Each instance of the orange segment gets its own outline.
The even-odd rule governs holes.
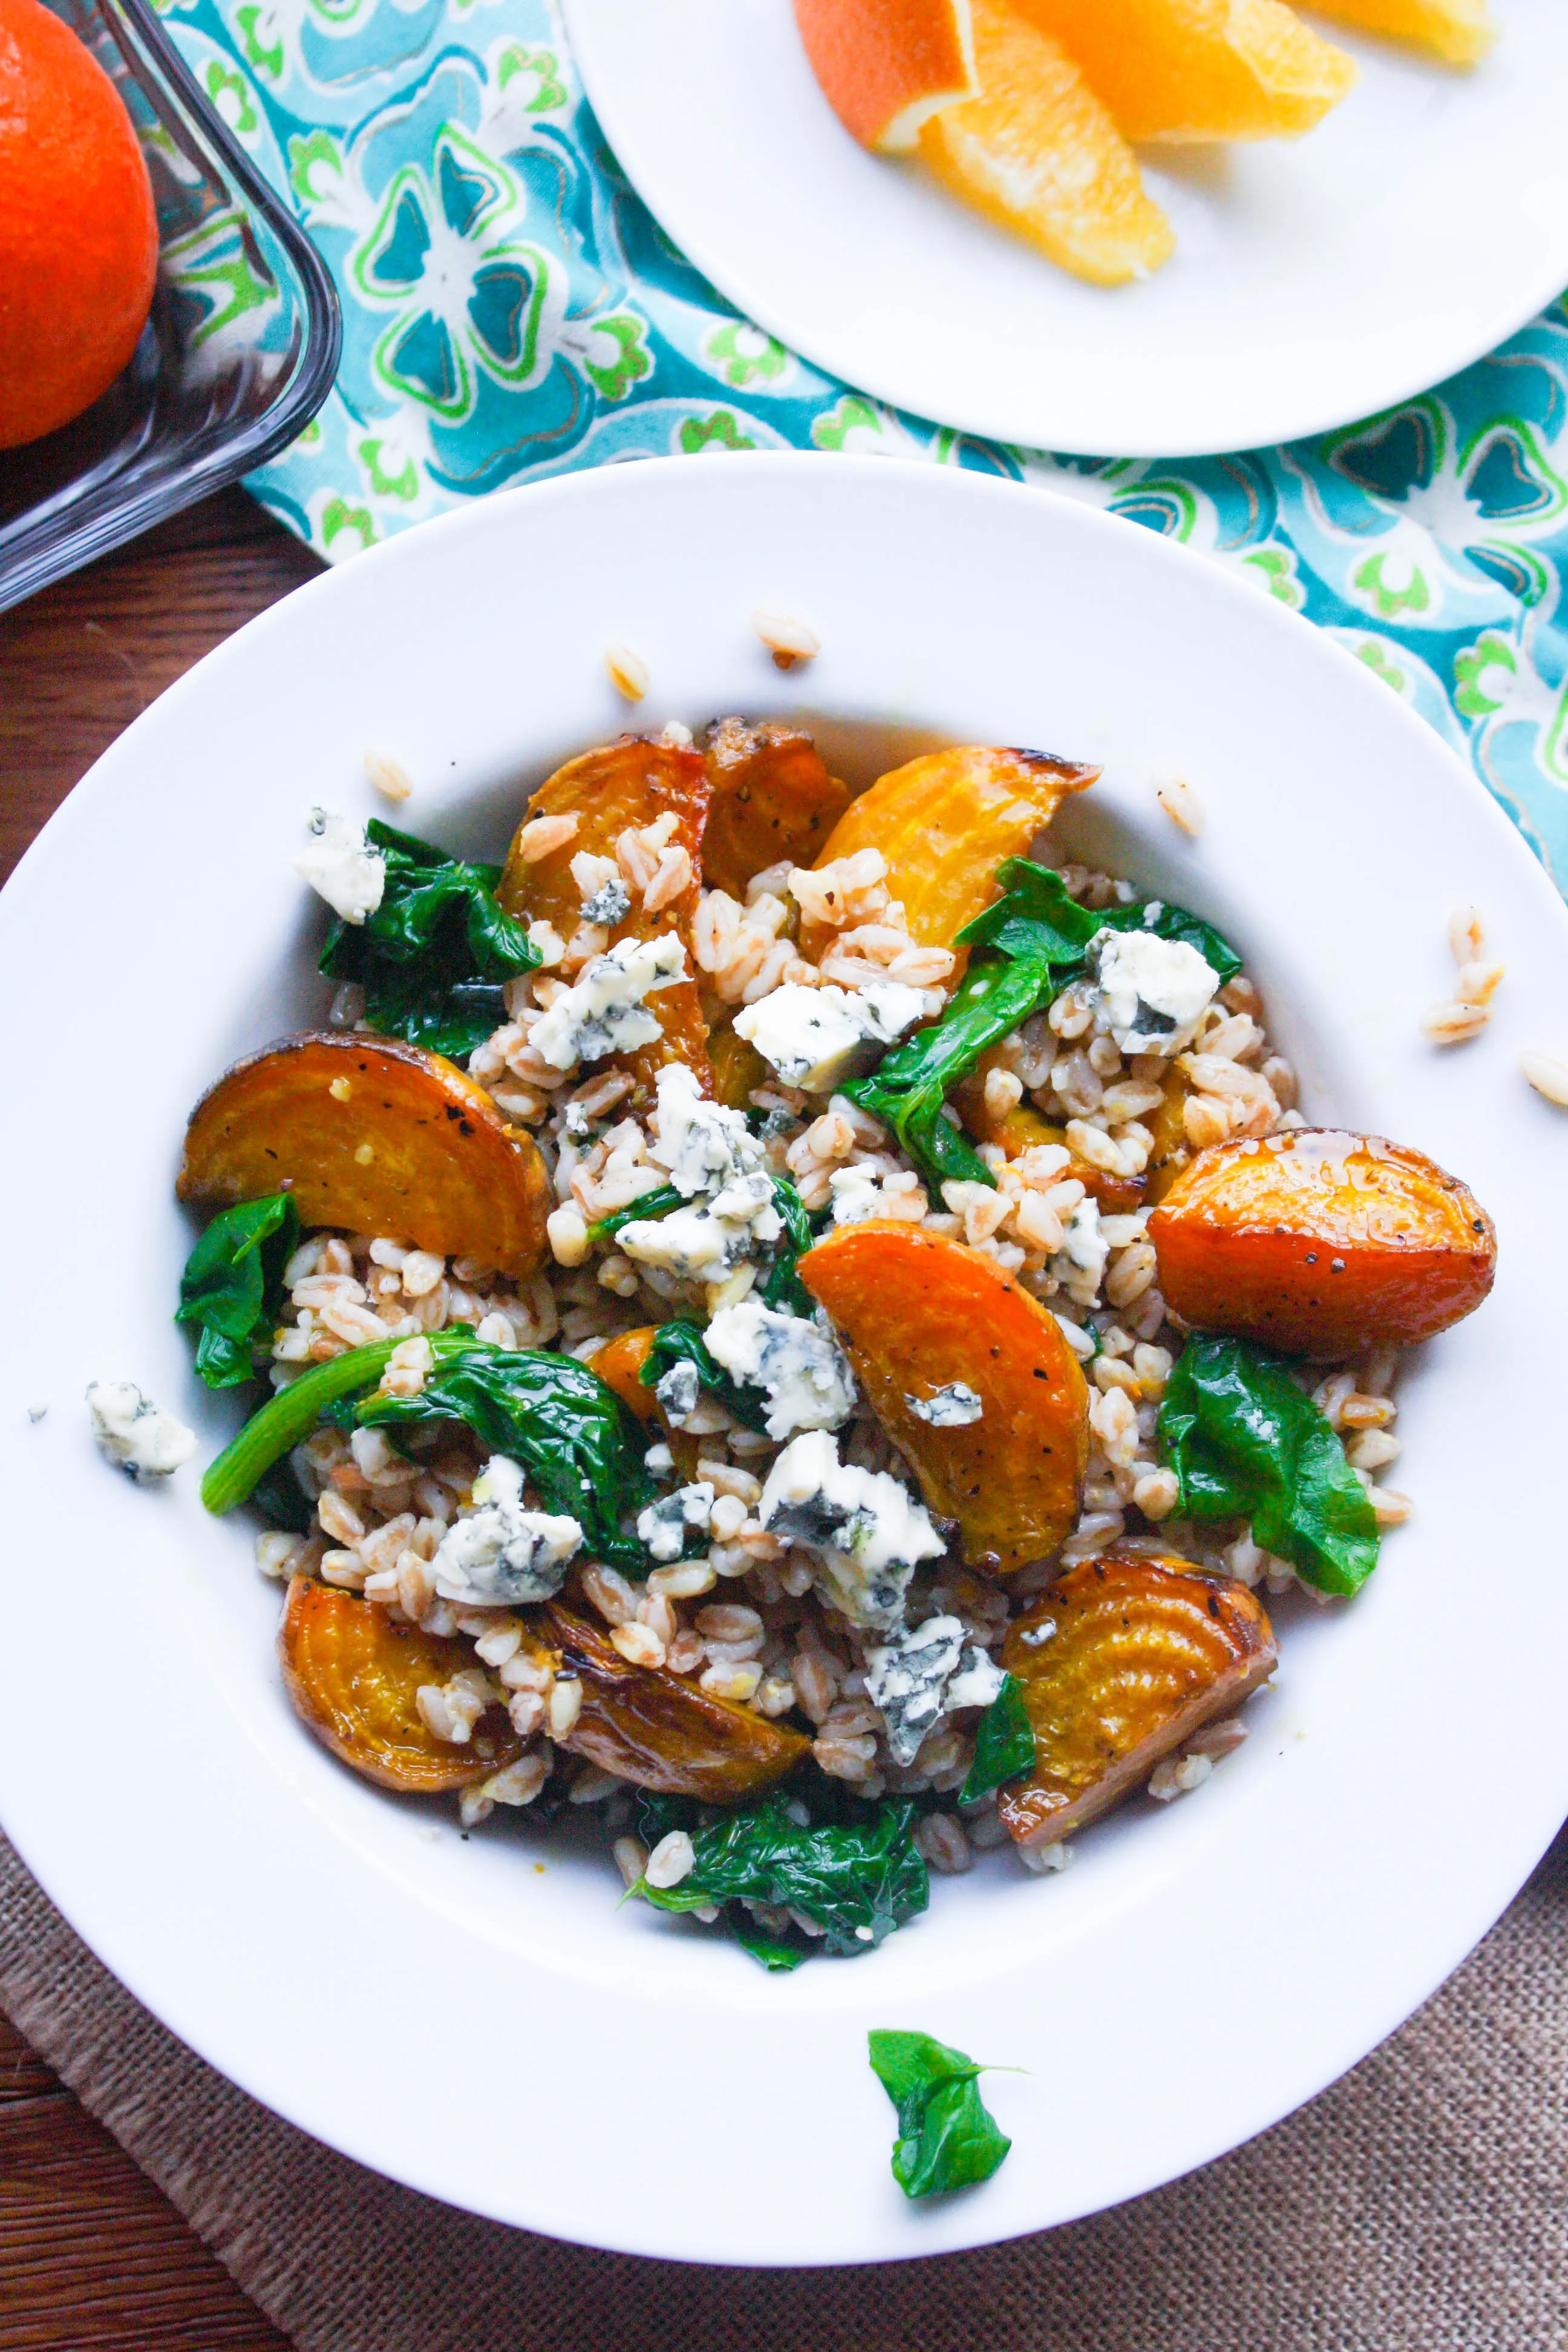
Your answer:
[[[1500,31],[1486,0],[1310,0],[1315,11],[1344,24],[1415,43],[1449,64],[1471,65],[1487,54]]]
[[[1053,261],[1090,282],[1110,285],[1146,276],[1167,260],[1175,242],[1166,218],[1144,192],[1137,163],[1108,111],[1060,44],[993,0],[976,0],[973,10],[976,61],[983,95],[945,108],[928,121],[921,134],[921,152],[936,177],[957,196],[1038,247]]]
[[[1021,16],[1067,48],[1128,140],[1181,142],[1296,136],[1309,130],[1345,94],[1356,78],[1353,62],[1301,24],[1283,0],[1013,0]]]
[[[922,124],[938,110],[977,92],[968,0],[794,0],[797,26],[818,83],[844,126],[865,146],[887,152],[909,152],[916,145]]]

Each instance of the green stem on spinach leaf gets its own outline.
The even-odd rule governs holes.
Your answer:
[[[311,1434],[325,1408],[340,1399],[358,1393],[378,1382],[399,1340],[391,1338],[356,1349],[312,1367],[263,1404],[206,1470],[200,1487],[203,1504],[214,1515],[225,1515],[247,1499],[266,1472]],[[437,1362],[477,1344],[473,1334],[466,1329],[431,1334],[429,1345]]]

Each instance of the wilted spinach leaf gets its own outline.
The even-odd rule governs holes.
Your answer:
[[[733,1811],[706,1814],[668,1801],[644,1801],[642,1827],[651,1845],[672,1827],[687,1827],[697,1855],[692,1872],[674,1888],[656,1889],[640,1881],[634,1890],[659,1908],[674,1913],[749,1900],[801,1913],[825,1930],[804,1945],[803,1958],[817,1950],[847,1957],[866,1952],[925,1908],[930,1895],[926,1864],[910,1837],[914,1808],[906,1802],[883,1801],[859,1822],[799,1822],[784,1795],[773,1794]]]
[[[870,2063],[898,2111],[899,2133],[892,2157],[893,2176],[907,2197],[913,2199],[976,2185],[993,2176],[1012,2146],[985,2108],[976,2087],[976,2077],[986,2069],[921,2032],[872,2030],[868,2036]]]
[[[362,925],[335,921],[321,955],[320,969],[332,979],[357,982],[364,990],[366,1017],[376,1030],[458,1059],[468,1055],[505,1021],[504,983],[542,961],[524,927],[502,911],[495,895],[502,872],[499,866],[458,861],[420,839],[373,820],[366,825],[366,841],[384,860],[385,878],[381,904]]]
[[[257,1481],[250,1499],[274,1528],[307,1536],[316,1528],[315,1506],[302,1487],[287,1455],[272,1464]]]
[[[687,1318],[678,1318],[658,1327],[638,1377],[641,1384],[653,1389],[674,1365],[684,1360],[695,1365],[700,1386],[713,1395],[739,1423],[753,1431],[764,1433],[767,1399],[758,1391],[744,1389],[719,1366],[707,1347],[701,1326]]]
[[[1159,1413],[1159,1438],[1181,1484],[1177,1513],[1200,1522],[1245,1516],[1261,1547],[1291,1561],[1304,1580],[1325,1591],[1345,1597],[1358,1591],[1378,1562],[1379,1537],[1372,1504],[1348,1461],[1341,1440],[1317,1405],[1291,1379],[1284,1360],[1241,1339],[1201,1334],[1190,1338],[1172,1373]]]
[[[993,955],[975,959],[936,1024],[890,1050],[871,1076],[845,1084],[843,1094],[894,1130],[906,1152],[930,1181],[973,1181],[994,1186],[995,1177],[958,1128],[944,1116],[945,1096],[988,1047],[1011,1033],[1058,992],[1050,963],[1043,961],[1014,961]]]
[[[683,1204],[683,1196],[673,1185],[664,1185],[644,1193],[635,1200],[589,1223],[587,1229],[589,1241],[595,1242],[610,1237],[629,1223],[663,1218]]]
[[[771,1973],[790,1973],[809,1956],[803,1944],[792,1944],[765,1933],[742,1907],[736,1906],[731,1913],[731,1928],[736,1941]]]
[[[969,1803],[1034,1768],[1036,1750],[1034,1734],[1025,1704],[1022,1687],[1016,1678],[1008,1674],[997,1696],[981,1718],[977,1727],[973,1759],[960,1795],[960,1803]]]
[[[810,1249],[815,1239],[810,1216],[795,1184],[788,1178],[773,1178],[773,1203],[784,1227],[772,1266],[760,1286],[761,1301],[771,1309],[811,1318],[816,1314],[816,1303],[799,1278],[796,1271],[800,1256]]]
[[[1016,959],[1046,961],[1065,972],[1080,962],[1089,941],[1104,929],[1130,931],[1146,929],[1163,939],[1184,941],[1203,956],[1224,986],[1241,971],[1241,958],[1215,929],[1184,908],[1165,900],[1137,901],[1100,910],[1087,908],[1071,898],[1059,874],[1026,858],[1012,858],[1003,862],[996,876],[1004,895],[956,934],[959,943],[988,946]]]
[[[1181,908],[1161,900],[1092,910],[1072,899],[1058,873],[1026,859],[1012,857],[997,869],[1003,896],[957,934],[958,941],[978,950],[938,1022],[889,1052],[871,1076],[846,1085],[845,1095],[891,1128],[929,1181],[962,1179],[994,1185],[994,1175],[942,1110],[946,1095],[986,1050],[1045,1007],[1082,974],[1085,950],[1100,930],[1149,929],[1163,938],[1184,940],[1203,954],[1224,984],[1240,970],[1240,959],[1213,928]]]
[[[299,1216],[293,1198],[281,1193],[226,1209],[213,1218],[190,1254],[182,1277],[176,1321],[199,1330],[195,1368],[209,1388],[223,1389],[255,1379],[268,1353],[271,1331],[282,1302],[282,1273],[299,1240]]]
[[[641,1544],[620,1525],[651,1499],[655,1489],[643,1464],[644,1443],[640,1424],[612,1390],[584,1363],[546,1350],[504,1349],[476,1343],[449,1362],[438,1363],[416,1396],[370,1395],[354,1416],[360,1425],[381,1427],[393,1436],[437,1423],[459,1423],[474,1432],[483,1447],[518,1461],[551,1511],[572,1516],[583,1526],[590,1556],[641,1577],[648,1567]]]

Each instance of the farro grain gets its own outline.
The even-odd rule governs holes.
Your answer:
[[[1546,1099],[1557,1106],[1568,1108],[1568,1058],[1536,1049],[1529,1049],[1519,1056],[1519,1066],[1531,1086]]]
[[[650,672],[647,662],[629,646],[617,641],[606,646],[605,656],[605,669],[616,690],[626,700],[635,703],[645,698],[650,682]]]
[[[932,1869],[942,1874],[963,1874],[973,1867],[973,1854],[968,1836],[956,1817],[934,1811],[918,1823],[912,1836],[915,1846]]]
[[[410,796],[414,788],[412,780],[404,767],[385,751],[367,748],[363,755],[364,772],[372,786],[389,802],[401,803]]]
[[[531,1738],[541,1729],[545,1718],[545,1703],[537,1691],[526,1689],[514,1692],[507,1701],[508,1713],[513,1728],[521,1738]]]
[[[1453,1001],[1432,1005],[1422,1017],[1420,1026],[1423,1034],[1435,1045],[1446,1046],[1473,1040],[1486,1026],[1489,1017],[1486,1005]]]
[[[548,1704],[549,1730],[552,1738],[564,1741],[574,1727],[583,1706],[584,1689],[581,1681],[574,1677],[562,1677],[553,1682]]]
[[[629,1889],[637,1885],[643,1875],[648,1860],[648,1849],[641,1839],[628,1833],[615,1840],[612,1850],[616,1863],[626,1886]]]
[[[514,845],[524,863],[537,863],[564,846],[576,836],[581,820],[575,813],[542,815],[526,822],[519,831]]]
[[[1458,1003],[1484,1006],[1488,1005],[1505,974],[1505,967],[1501,961],[1478,959],[1461,965],[1456,981],[1455,996]]]
[[[770,653],[776,667],[786,672],[799,664],[814,659],[820,651],[820,641],[816,632],[802,620],[776,608],[760,608],[752,614],[752,625]]]
[[[612,1626],[626,1625],[635,1621],[639,1596],[630,1583],[614,1569],[599,1563],[594,1563],[583,1570],[581,1580],[583,1591],[594,1608]]]
[[[1182,1755],[1165,1758],[1156,1766],[1147,1785],[1147,1793],[1157,1801],[1168,1802],[1197,1787],[1213,1772],[1213,1759],[1208,1754],[1190,1752]]]
[[[1205,814],[1199,797],[1192,786],[1184,780],[1173,777],[1161,782],[1155,788],[1155,796],[1163,812],[1183,832],[1194,838],[1202,833],[1205,821]]]
[[[664,1664],[667,1654],[667,1643],[646,1623],[634,1620],[611,1625],[610,1642],[630,1664],[639,1666],[658,1667]]]
[[[1457,964],[1463,966],[1479,960],[1484,952],[1485,938],[1482,918],[1474,905],[1465,905],[1456,909],[1448,919],[1447,939],[1451,952]]]
[[[695,1864],[695,1852],[691,1839],[685,1831],[676,1830],[667,1833],[649,1852],[642,1872],[648,1885],[661,1889],[672,1888],[689,1875]]]

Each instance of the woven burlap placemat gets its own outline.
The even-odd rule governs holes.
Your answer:
[[[1568,1832],[1508,1914],[1444,1990],[1380,2051],[1306,2109],[1229,2158],[1129,2206],[992,2251],[872,2269],[764,2273],[646,2262],[569,2247],[454,2211],[357,2167],[267,2113],[176,2042],[97,1963],[0,1839],[0,2001],[24,2033],[170,2197],[300,2352],[1568,2352]],[[1178,1964],[1159,1970],[1181,2024],[1184,1994],[1202,2003],[1217,2064],[1243,2065],[1257,2037],[1291,2032],[1291,1983],[1184,1987]]]

